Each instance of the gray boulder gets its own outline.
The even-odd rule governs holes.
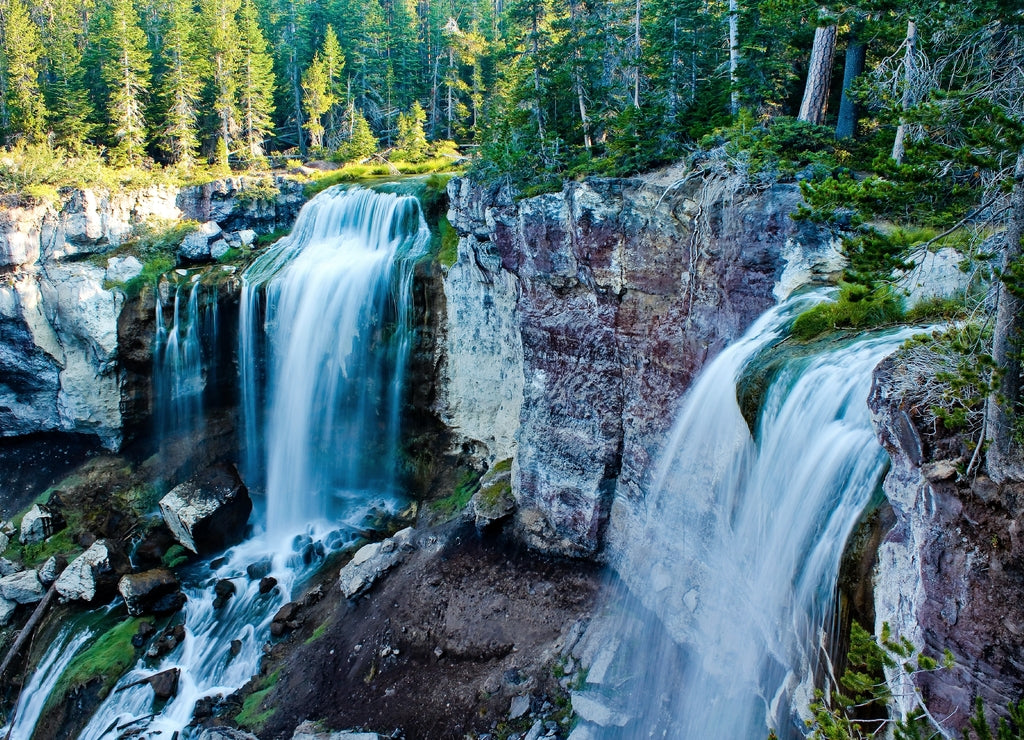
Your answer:
[[[195,553],[214,551],[236,543],[242,539],[252,506],[248,491],[235,469],[225,466],[214,466],[173,489],[159,503],[164,520],[175,537],[183,546]]]
[[[307,720],[300,724],[294,731],[292,740],[381,740],[381,736],[375,733],[352,731],[326,731],[319,728],[316,723]]]
[[[405,528],[392,537],[380,542],[369,544],[359,549],[348,564],[344,566],[339,575],[339,585],[346,598],[352,598],[370,588],[374,582],[405,558],[415,547],[412,541],[414,532],[413,528]]]
[[[62,556],[51,556],[39,569],[38,575],[41,581],[44,585],[48,586],[54,583],[67,565],[66,559]]]
[[[9,622],[18,604],[0,596],[0,626],[6,626]]]
[[[90,602],[106,592],[113,583],[118,568],[121,564],[121,557],[107,541],[101,539],[93,543],[87,550],[72,561],[55,581],[55,588],[64,601],[76,600]]]
[[[20,530],[20,543],[25,544],[40,543],[65,526],[64,520],[59,513],[44,505],[36,504],[26,513],[22,520]]]
[[[24,570],[24,566],[18,562],[12,561],[6,558],[0,557],[0,577],[4,577],[9,576]]]
[[[196,740],[259,740],[256,736],[250,733],[240,730],[226,727],[211,727],[201,729],[196,737]]]
[[[199,229],[185,237],[178,251],[179,259],[190,262],[199,262],[211,260],[211,244],[221,237],[222,229],[216,222],[211,220],[202,224]]]
[[[39,602],[44,597],[46,589],[40,581],[37,572],[33,570],[27,570],[0,578],[0,596],[9,601],[19,604],[27,604]]]

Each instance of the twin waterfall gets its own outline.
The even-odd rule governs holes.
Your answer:
[[[866,404],[872,370],[910,331],[864,336],[777,362],[760,404],[756,433],[752,435],[735,397],[747,365],[782,339],[793,316],[823,296],[807,293],[774,308],[708,366],[687,394],[646,500],[646,523],[640,536],[619,544],[618,568],[633,600],[608,605],[622,620],[604,699],[629,720],[602,731],[607,738],[762,739],[771,728],[782,738],[801,736],[799,712],[807,706],[823,653],[822,634],[834,612],[834,591],[844,544],[877,491],[888,460],[873,434]],[[413,339],[410,302],[413,264],[426,253],[431,235],[415,198],[360,189],[331,189],[305,206],[290,234],[264,253],[243,273],[237,345],[242,426],[239,443],[242,475],[256,499],[252,537],[215,560],[196,563],[181,573],[186,594],[184,642],[163,658],[141,661],[123,676],[80,736],[93,739],[140,735],[170,739],[186,728],[200,699],[231,694],[256,673],[273,616],[330,550],[350,546],[378,517],[394,512],[402,502],[398,456],[406,363]],[[217,344],[216,292],[210,301],[199,278],[180,270],[157,309],[154,368],[160,437],[197,433],[204,425],[204,391],[217,368],[209,347]],[[25,687],[9,738],[29,740],[47,697],[73,655],[90,639],[85,630],[61,633]],[[157,711],[145,677],[174,668],[181,670],[178,694]],[[278,588],[264,595],[246,570],[254,563],[277,580]],[[231,578],[238,593],[219,609],[213,604],[213,584]],[[220,342],[235,341],[222,327]],[[164,304],[174,300],[170,322]]]

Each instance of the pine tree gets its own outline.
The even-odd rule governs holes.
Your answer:
[[[415,101],[407,114],[403,113],[398,116],[397,127],[398,127],[395,156],[400,159],[411,162],[420,162],[426,157],[427,149],[427,141],[424,126],[426,119],[426,114],[419,101]]]
[[[349,137],[339,149],[339,154],[344,161],[359,161],[371,156],[378,151],[378,140],[374,136],[364,115],[355,106],[350,106],[346,114],[347,121],[349,128]]]
[[[215,158],[217,164],[223,168],[228,167],[228,157],[239,128],[236,104],[238,53],[238,31],[235,16],[239,6],[239,0],[203,0],[202,14],[207,33],[207,51],[210,67],[209,84],[213,110],[217,117],[217,140]]]
[[[150,85],[150,53],[132,0],[112,0],[103,28],[102,43],[104,54],[102,77],[108,88],[106,107],[109,135],[114,144],[112,159],[119,163],[135,164],[144,156],[146,141],[145,97]]]
[[[261,162],[264,156],[264,143],[273,130],[273,118],[274,106],[273,97],[274,83],[273,64],[264,35],[259,25],[256,9],[251,0],[243,0],[238,23],[238,55],[237,82],[241,145],[239,151],[242,158],[251,164]]]
[[[334,103],[329,91],[329,80],[326,67],[318,52],[302,77],[303,103],[303,108],[306,115],[305,127],[309,134],[311,149],[318,150],[322,148],[323,144],[325,128],[322,121],[323,117]]]
[[[7,126],[10,132],[23,135],[32,140],[39,140],[43,136],[46,112],[40,88],[41,59],[43,51],[39,29],[30,17],[26,6],[19,0],[8,0],[3,10],[4,25],[2,44]]]
[[[80,149],[96,127],[90,122],[94,114],[85,85],[85,73],[81,48],[84,43],[80,17],[82,3],[77,0],[47,0],[37,7],[45,17],[44,27],[47,40],[45,47],[48,67],[44,88],[49,121],[57,143],[73,151]]]
[[[198,105],[201,86],[201,61],[194,24],[192,0],[169,0],[167,11],[167,27],[164,36],[164,56],[166,69],[161,85],[161,96],[165,109],[164,144],[173,162],[187,166],[193,164],[199,143]]]

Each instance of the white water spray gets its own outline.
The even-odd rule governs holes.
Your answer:
[[[677,668],[663,670],[664,643],[640,637],[621,673],[643,674],[624,709],[632,719],[625,728],[607,731],[608,737],[645,738],[654,735],[691,740],[764,738],[772,728],[782,737],[801,736],[799,714],[811,697],[796,690],[810,685],[818,665],[821,634],[831,614],[840,561],[846,541],[876,491],[886,466],[886,457],[875,436],[866,404],[873,368],[908,336],[912,330],[862,337],[813,355],[787,360],[772,381],[761,408],[756,439],[752,438],[736,400],[736,386],[746,362],[777,338],[800,304],[798,299],[772,310],[739,341],[713,361],[690,391],[674,427],[647,503],[647,521],[642,535],[627,550],[619,570],[630,589],[652,612],[642,634],[654,635],[665,628],[682,650]]]

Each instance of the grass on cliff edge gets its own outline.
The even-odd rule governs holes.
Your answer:
[[[275,707],[264,707],[264,702],[278,681],[282,669],[278,669],[269,675],[255,679],[254,684],[257,688],[245,697],[241,711],[235,716],[235,720],[239,727],[258,733],[275,712]]]

